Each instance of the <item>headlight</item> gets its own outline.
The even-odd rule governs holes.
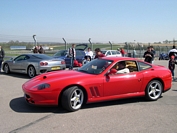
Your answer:
[[[44,83],[39,85],[38,85],[37,89],[40,90],[47,89],[45,88],[50,88],[50,84]]]

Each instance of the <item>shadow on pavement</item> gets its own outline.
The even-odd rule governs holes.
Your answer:
[[[12,99],[9,104],[10,108],[14,111],[20,113],[50,113],[48,112],[57,113],[71,113],[65,110],[60,106],[59,107],[43,106],[34,106],[29,104],[25,101],[24,97],[20,97],[18,98]],[[142,97],[139,97],[137,98],[121,99],[112,101],[108,101],[104,102],[94,103],[84,104],[81,109],[81,110],[83,109],[96,108],[110,106],[126,104],[136,103],[141,102],[150,102],[144,99],[146,98]]]
[[[18,78],[27,79],[31,79],[27,76],[29,75],[16,73],[11,73],[7,74],[3,72],[0,72],[0,75],[4,75]]]
[[[60,107],[53,107],[35,106],[31,105],[26,102],[24,97],[20,97],[18,98],[12,99],[9,104],[10,108],[14,111],[20,113],[47,113],[51,112],[56,113],[67,113],[67,111],[66,111]]]

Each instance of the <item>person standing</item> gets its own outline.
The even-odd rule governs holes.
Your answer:
[[[85,59],[87,59],[88,56],[90,58],[90,62],[92,58],[93,60],[93,51],[92,53],[90,46],[86,52],[85,50],[85,57],[86,55]]]
[[[44,54],[45,52],[41,44],[39,47],[38,53],[39,51],[40,54]]]
[[[123,48],[120,48],[120,51],[122,55],[122,57],[125,57],[125,52]]]
[[[154,55],[152,59],[152,65],[154,63],[155,55],[156,55],[156,51],[155,51],[153,46],[149,46],[151,47],[151,51],[153,54]]]
[[[168,55],[170,60],[171,56],[175,56],[177,54],[177,50],[174,44],[173,47],[168,53]]]
[[[177,64],[176,59],[175,61],[175,56],[172,55],[169,60],[168,67],[170,70],[173,78],[173,82],[175,80],[174,76],[175,64]]]
[[[38,47],[36,45],[33,50],[33,53],[38,53]]]
[[[133,58],[136,58],[137,53],[136,52],[135,48],[134,47],[133,54]]]
[[[147,51],[144,53],[143,57],[145,58],[144,61],[150,63],[152,63],[152,59],[154,58],[154,55],[152,51],[151,52],[151,47],[149,47],[151,46],[147,47]]]
[[[96,48],[95,51],[95,58],[94,59],[100,58],[101,57],[105,57],[105,55],[101,52],[100,48]]]
[[[75,44],[72,44],[72,48],[71,46],[68,50],[68,56],[70,59],[70,65],[69,70],[72,70],[73,68],[73,64],[75,59],[76,61],[76,53],[75,48]]]
[[[0,71],[1,73],[1,69],[2,63],[4,59],[5,53],[1,46],[0,47]]]

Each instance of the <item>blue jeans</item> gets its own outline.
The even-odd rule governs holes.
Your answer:
[[[73,68],[74,58],[70,58],[70,65],[69,69],[72,70]]]
[[[171,69],[171,73],[174,78],[174,71],[175,70]]]

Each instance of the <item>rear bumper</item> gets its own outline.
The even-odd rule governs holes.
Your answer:
[[[36,73],[37,75],[40,74],[52,71],[61,70],[62,70],[66,69],[66,65],[57,66],[60,68],[58,69],[59,68],[55,69],[52,69],[52,67],[41,67],[36,70]]]

